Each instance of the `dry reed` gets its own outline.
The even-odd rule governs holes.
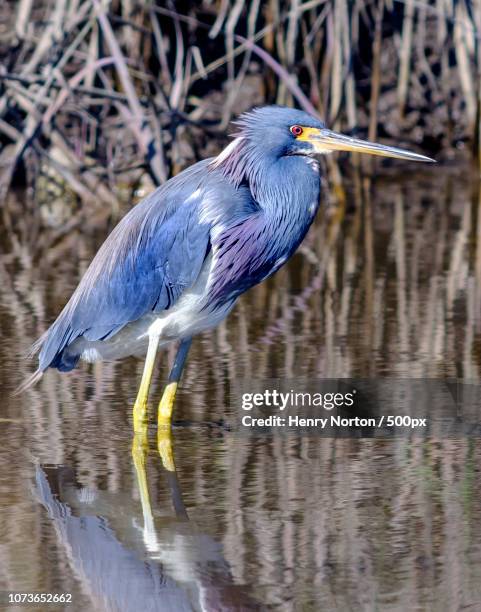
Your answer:
[[[58,210],[42,215],[57,226],[77,212],[76,202],[109,204],[109,210],[117,211],[121,203],[163,181],[200,156],[212,154],[225,140],[225,128],[231,116],[258,103],[295,104],[323,117],[332,126],[346,130],[357,130],[420,147],[428,153],[449,152],[469,141],[477,153],[478,121],[481,95],[479,46],[481,5],[460,0],[419,1],[415,0],[290,0],[235,0],[155,3],[144,0],[79,0],[55,3],[23,1],[4,4],[0,17],[0,193],[2,200],[12,184],[29,185],[33,201],[57,205]],[[338,171],[333,176],[334,183],[341,183]]]

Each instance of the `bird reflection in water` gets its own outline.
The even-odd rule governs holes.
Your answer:
[[[132,449],[137,476],[143,516],[142,525],[136,519],[134,513],[125,508],[125,501],[101,491],[80,486],[72,469],[64,466],[38,466],[36,476],[38,497],[53,521],[59,542],[65,550],[73,571],[90,597],[95,609],[126,612],[140,610],[145,611],[180,612],[194,610],[210,612],[264,610],[264,606],[251,598],[244,585],[236,585],[220,544],[209,535],[200,531],[188,518],[175,468],[171,436],[164,432],[159,435],[159,446],[176,518],[156,527],[150,499],[146,469],[146,458],[149,450],[147,428],[135,436]],[[128,514],[128,523],[124,530],[113,529],[106,516],[113,507],[117,516],[124,509]]]

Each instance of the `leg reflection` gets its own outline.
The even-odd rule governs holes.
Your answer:
[[[171,430],[172,415],[177,388],[193,338],[187,338],[180,343],[169,378],[168,382],[158,407],[158,423],[157,448],[163,465],[165,469],[175,511],[178,518],[187,518],[187,514],[184,506],[176,473],[173,449],[173,440]],[[146,472],[146,460],[149,448],[146,409],[134,419],[134,435],[132,447],[132,455],[135,468],[140,495],[144,522],[144,540],[148,549],[152,551],[156,549],[158,540],[154,523]],[[143,377],[146,379],[141,387],[146,399],[157,345],[151,349],[151,359],[146,359],[148,374]]]
[[[132,444],[132,454],[140,496],[144,521],[144,539],[150,551],[154,548],[157,541],[149,492],[146,466],[149,449],[147,425],[142,430],[137,432],[134,436]],[[166,472],[167,481],[170,491],[173,505],[177,519],[188,519],[176,470],[173,448],[173,437],[170,430],[159,430],[157,438],[157,445],[159,454]]]
[[[151,552],[157,550],[158,545],[153,516],[146,472],[146,460],[148,452],[148,431],[146,422],[144,422],[141,429],[138,429],[134,435],[132,446],[132,456],[136,472],[137,480],[141,501],[144,525],[143,530],[143,536],[144,542],[147,548]]]
[[[157,448],[165,470],[169,473],[175,474],[175,465],[173,449],[173,441],[171,429],[165,429],[159,426],[157,434]]]
[[[175,466],[175,463],[173,447],[173,440],[170,430],[168,433],[169,437],[168,441],[165,436],[165,431],[162,435],[162,440],[160,440],[160,430],[158,436],[158,449],[162,459],[163,464],[166,470],[167,481],[169,488],[173,507],[177,518],[181,520],[189,520],[186,508],[182,497],[182,493]],[[167,450],[168,463],[166,460],[161,454]],[[171,469],[166,466],[169,465]]]
[[[247,611],[264,610],[264,606],[252,598],[251,587],[237,583],[225,558],[222,546],[211,534],[201,530],[197,524],[188,520],[177,475],[175,470],[165,470],[176,518],[163,513],[153,516],[147,478],[148,434],[146,426],[133,437],[132,453],[140,494],[144,526],[139,525],[139,503],[132,499],[130,485],[126,491],[88,488],[77,482],[74,471],[64,466],[37,467],[37,495],[55,526],[54,532],[65,551],[64,558],[72,566],[75,575],[82,585],[80,592],[90,599],[84,609],[119,610],[126,612],[137,612],[144,609],[153,612],[204,610]],[[169,442],[173,465],[172,441]]]
[[[151,552],[157,552],[159,548],[159,541],[155,526],[148,484],[146,467],[149,448],[147,423],[144,423],[143,427],[134,434],[132,445],[132,454],[140,497],[144,524],[143,529],[143,538],[147,549]],[[157,440],[158,451],[165,469],[173,506],[177,519],[188,520],[187,512],[182,498],[182,494],[175,467],[173,448],[173,438],[170,430],[159,429]]]

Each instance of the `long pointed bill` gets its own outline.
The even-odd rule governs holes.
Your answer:
[[[304,133],[300,136],[299,140],[305,140],[311,143],[317,152],[321,153],[325,153],[329,151],[349,151],[387,157],[426,162],[434,162],[436,161],[426,156],[401,149],[361,140],[340,134],[327,129],[304,128]]]

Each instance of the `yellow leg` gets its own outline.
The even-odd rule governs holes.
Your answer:
[[[147,407],[148,397],[155,360],[157,350],[159,341],[159,336],[151,336],[149,339],[149,343],[140,386],[134,406],[133,412],[134,432],[142,432],[143,427],[147,420]]]
[[[158,450],[162,460],[165,469],[170,472],[175,472],[175,466],[172,446],[171,423],[178,382],[169,382],[165,389],[159,404],[158,411],[158,427],[157,438]]]
[[[172,417],[176,394],[179,382],[192,339],[189,338],[182,340],[178,349],[172,369],[169,376],[169,380],[161,399],[158,408],[158,430],[170,430],[172,422]]]
[[[178,382],[174,381],[168,383],[164,391],[158,407],[158,424],[159,428],[166,428],[170,429],[176,394],[178,386]]]

